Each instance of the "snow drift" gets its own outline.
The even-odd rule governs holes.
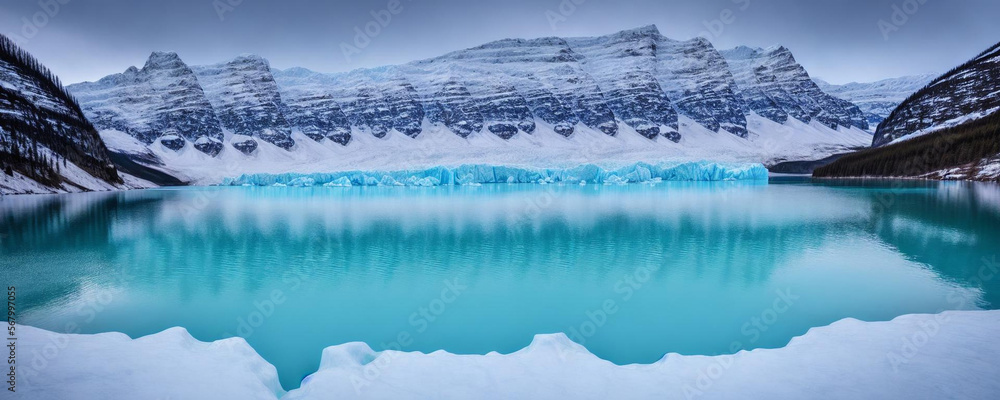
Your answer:
[[[377,353],[364,343],[351,343],[325,348],[319,370],[304,379],[301,387],[286,393],[280,388],[274,367],[264,361],[241,339],[229,339],[208,343],[198,342],[180,327],[133,340],[121,334],[69,335],[20,326],[19,393],[28,399],[218,399],[223,398],[300,400],[346,398],[440,399],[497,398],[546,399],[560,398],[619,399],[851,398],[857,399],[914,398],[991,398],[1000,391],[1000,344],[993,336],[1000,327],[1000,311],[951,311],[935,315],[905,315],[888,322],[864,322],[848,318],[826,327],[814,328],[782,348],[745,351],[723,356],[686,356],[670,353],[654,364],[618,366],[600,359],[562,334],[536,336],[529,346],[512,354],[456,355],[440,351],[428,354],[386,350]]]

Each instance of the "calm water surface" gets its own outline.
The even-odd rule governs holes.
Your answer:
[[[136,337],[183,325],[200,341],[242,335],[267,360],[277,367],[285,389],[296,388],[303,377],[317,369],[323,347],[362,340],[377,350],[388,348],[427,352],[442,349],[457,353],[513,352],[529,344],[534,334],[564,332],[599,356],[619,364],[655,362],[667,352],[714,355],[741,349],[784,346],[793,336],[846,317],[884,321],[902,314],[1000,307],[1000,279],[992,279],[1000,241],[1000,189],[993,184],[829,181],[821,184],[792,180],[762,183],[668,183],[620,186],[497,185],[427,188],[193,188],[45,196],[0,197],[0,261],[5,279],[18,287],[22,323],[60,332],[75,324],[84,333],[119,331]]]

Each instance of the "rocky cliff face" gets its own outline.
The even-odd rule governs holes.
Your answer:
[[[644,136],[651,139],[661,135],[675,142],[680,140],[676,111],[656,78],[659,32],[653,27],[645,27],[611,35],[593,38],[575,38],[568,41],[570,47],[580,54],[579,58],[584,69],[597,81],[603,92],[609,106],[617,118]]]
[[[470,116],[470,124],[462,124],[463,117],[451,119],[459,122],[459,129],[451,129],[462,136],[467,136],[466,127],[482,125],[492,132],[499,132],[508,137],[517,132],[532,133],[536,122],[552,126],[555,131],[564,136],[572,136],[578,122],[612,136],[618,133],[616,119],[595,79],[585,71],[579,60],[580,56],[562,38],[545,38],[532,40],[512,39],[493,42],[474,48],[451,53],[437,58],[415,62],[404,67],[417,83],[426,104],[446,115]]]
[[[790,51],[782,46],[765,49],[742,47],[737,48],[721,52],[728,63],[746,107],[775,122],[784,123],[790,117],[806,122],[815,120],[833,129],[840,127],[855,127],[868,130],[868,124],[864,114],[859,108],[849,102],[826,94],[813,82],[803,67],[797,63]]]
[[[178,149],[188,142],[195,143],[199,150],[214,156],[222,150],[223,134],[215,111],[203,92],[202,86],[190,68],[174,53],[154,52],[141,70],[132,66],[123,73],[106,77],[97,82],[71,85],[70,89],[77,95],[88,118],[101,129],[114,129],[128,133],[146,144],[151,144],[162,138],[165,146]]]
[[[935,79],[929,84],[906,99],[879,125],[873,140],[873,147],[883,146],[897,139],[917,133],[931,131],[959,124],[964,121],[985,117],[1000,108],[1000,42],[966,63]]]
[[[657,76],[662,87],[679,112],[690,117],[702,125],[713,131],[725,130],[732,134],[744,138],[748,135],[745,111],[737,94],[739,90],[724,58],[707,40],[699,38],[683,42],[673,40],[658,35],[657,48],[658,52]]]
[[[285,106],[284,114],[290,125],[297,127],[308,137],[318,142],[327,139],[345,146],[351,140],[351,124],[333,93],[322,89],[325,78],[322,74],[299,68],[294,68],[286,71],[275,71],[273,75],[275,80],[278,85],[281,98]]]
[[[261,57],[249,55],[239,57],[229,62],[208,66],[195,67],[194,70],[223,127],[238,135],[258,138],[282,148],[289,149],[295,144],[291,137],[291,128],[283,112],[285,108],[267,62]]]

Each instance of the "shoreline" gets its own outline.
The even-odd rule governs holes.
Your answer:
[[[934,178],[919,176],[893,177],[865,176],[833,177],[818,177],[811,175],[802,175],[819,180],[898,180],[917,181],[940,182],[952,182],[985,183],[1000,183],[1000,181],[993,179],[946,179],[942,177]]]

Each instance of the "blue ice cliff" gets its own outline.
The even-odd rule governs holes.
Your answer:
[[[454,167],[439,166],[420,170],[382,171],[350,171],[323,173],[245,174],[235,178],[226,178],[221,184],[231,186],[357,186],[423,186],[468,185],[492,183],[559,183],[618,184],[666,181],[759,181],[768,179],[768,172],[762,164],[731,164],[707,162],[656,164],[638,163],[618,168],[609,169],[590,164],[565,169],[551,168],[539,168],[477,164]]]

